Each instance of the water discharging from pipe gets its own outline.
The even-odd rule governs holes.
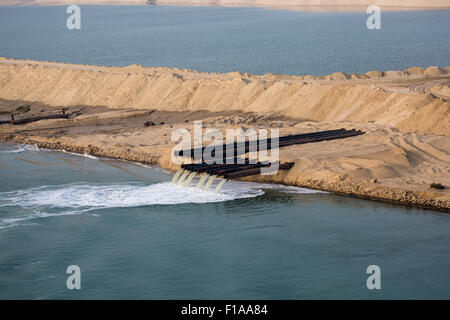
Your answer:
[[[198,182],[196,187],[200,189],[203,185],[206,180],[209,176],[209,174],[205,174],[199,181],[200,182]]]
[[[183,169],[179,169],[174,176],[171,181],[171,183],[175,183],[181,174],[184,170]]]
[[[184,187],[188,186],[192,180],[197,174],[197,172],[192,172],[188,177],[183,184]]]
[[[224,184],[227,180],[228,179],[222,179],[217,186],[215,190],[216,193],[218,193]]]
[[[209,179],[205,186],[204,186],[203,190],[207,191],[208,190],[215,179],[216,177],[217,179],[217,175],[212,175]]]
[[[176,184],[179,185],[183,184],[182,183],[190,172],[191,171],[186,170],[181,176],[178,180]]]

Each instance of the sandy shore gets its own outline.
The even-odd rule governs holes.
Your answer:
[[[289,10],[312,11],[365,11],[369,5],[378,5],[384,10],[412,10],[435,9],[450,9],[450,5],[447,0],[5,0],[0,2],[0,5],[55,5],[88,4],[117,5],[125,4],[142,5],[172,5],[195,6],[231,6],[254,7],[262,7]]]
[[[192,129],[193,120],[202,120],[205,127],[216,128],[223,131],[228,128],[280,128],[280,135],[340,128],[352,128],[364,130],[366,134],[348,139],[293,146],[280,149],[281,161],[295,161],[295,166],[290,171],[281,171],[275,176],[253,176],[247,180],[293,185],[341,193],[371,199],[389,201],[450,212],[450,142],[449,69],[429,68],[413,68],[408,71],[372,72],[367,75],[352,75],[338,74],[320,77],[299,77],[279,75],[257,76],[237,73],[225,74],[209,74],[186,70],[132,66],[125,68],[114,68],[0,59],[0,120],[7,120],[10,112],[16,114],[16,119],[58,112],[61,107],[67,107],[70,119],[44,120],[24,125],[0,124],[0,140],[6,142],[29,143],[42,147],[155,164],[174,171],[180,167],[173,164],[170,158],[172,148],[171,135],[176,128]],[[440,183],[447,187],[442,190],[430,189],[430,183]],[[143,127],[146,121],[153,121],[155,126]]]

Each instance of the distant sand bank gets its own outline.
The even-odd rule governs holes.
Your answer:
[[[181,128],[192,129],[193,120],[202,120],[205,127],[223,130],[230,128],[280,128],[280,135],[317,131],[344,127],[364,130],[366,134],[348,139],[292,146],[280,149],[280,160],[296,162],[292,169],[273,176],[253,176],[246,180],[280,183],[336,192],[366,198],[450,211],[450,68],[413,68],[403,71],[372,72],[349,75],[342,73],[319,77],[278,75],[268,74],[261,76],[238,73],[219,74],[164,68],[146,68],[135,65],[123,68],[80,65],[6,59],[0,59],[0,120],[7,120],[10,113],[15,113],[16,119],[54,113],[64,106],[71,119],[43,120],[25,125],[0,125],[0,141],[35,144],[42,147],[150,163],[172,170],[179,168],[171,162],[170,155],[174,143],[170,141],[173,130]],[[447,187],[442,190],[430,188],[430,183],[440,183]],[[146,121],[152,121],[155,126],[143,127]]]
[[[58,5],[81,4],[100,4],[104,5],[113,4],[133,4],[172,5],[199,6],[224,6],[263,7],[279,9],[309,11],[364,11],[369,5],[378,5],[384,10],[409,10],[432,9],[450,9],[450,3],[446,0],[5,0],[0,2],[0,5]]]

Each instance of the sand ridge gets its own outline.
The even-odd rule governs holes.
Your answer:
[[[295,76],[268,74],[259,76],[238,72],[224,74],[165,68],[147,68],[136,65],[120,68],[8,59],[2,58],[0,62],[0,99],[46,103],[50,106],[71,106],[75,105],[102,106],[113,109],[122,109],[126,108],[148,110],[155,109],[163,111],[193,111],[204,110],[215,112],[230,110],[239,110],[245,112],[278,112],[284,116],[315,121],[346,121],[369,122],[396,128],[403,132],[436,135],[450,135],[450,68],[430,67],[426,69],[416,67],[403,71],[371,71],[364,74],[346,74],[341,72],[326,76]]]

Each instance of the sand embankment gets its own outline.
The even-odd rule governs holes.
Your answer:
[[[251,112],[278,112],[284,116],[315,121],[347,121],[370,122],[397,128],[402,132],[441,135],[450,135],[450,105],[449,98],[450,68],[442,69],[433,66],[425,70],[421,68],[411,68],[406,71],[372,71],[362,75],[338,73],[323,77],[274,75],[258,76],[236,72],[226,74],[202,73],[194,71],[163,68],[146,68],[139,66],[130,66],[125,68],[88,66],[5,59],[0,59],[0,99],[39,102],[52,106],[71,106],[75,105],[104,106],[109,108],[156,109],[163,111],[190,111],[205,110],[213,112],[232,110]]]
[[[0,125],[0,141],[36,144],[43,147],[151,163],[173,170],[178,168],[170,159],[172,147],[171,134],[175,129],[184,128],[192,130],[192,120],[202,120],[205,127],[223,130],[230,128],[280,128],[280,135],[317,131],[344,127],[364,130],[366,134],[348,139],[292,146],[280,150],[280,161],[294,161],[295,165],[290,171],[281,171],[275,176],[253,176],[248,180],[282,183],[331,191],[362,197],[450,211],[450,142],[449,69],[429,68],[411,68],[406,71],[370,72],[365,75],[347,75],[339,73],[324,77],[272,75],[257,76],[239,73],[211,74],[185,70],[132,66],[125,68],[116,68],[0,59],[0,120],[7,120],[10,113],[15,113],[16,119],[58,112],[64,105],[71,119],[43,120],[24,125]],[[430,183],[440,183],[446,187],[442,190],[430,189]],[[155,126],[143,127],[146,121],[152,121]]]
[[[0,5],[57,5],[80,4],[143,4],[166,5],[182,5],[205,6],[243,6],[248,7],[253,6],[296,10],[331,11],[347,11],[364,10],[371,5],[378,5],[384,10],[426,9],[446,9],[450,8],[450,3],[446,0],[3,0]]]

